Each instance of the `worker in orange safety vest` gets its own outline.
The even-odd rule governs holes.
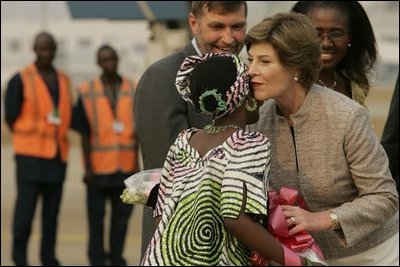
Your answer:
[[[56,257],[55,252],[57,228],[57,221],[62,194],[63,184],[65,177],[69,146],[67,136],[72,114],[72,103],[69,78],[61,71],[54,68],[52,63],[54,59],[56,50],[56,43],[52,35],[46,32],[41,32],[35,36],[33,49],[36,55],[35,62],[27,66],[11,78],[7,88],[5,100],[5,115],[8,126],[12,132],[13,146],[16,157],[17,198],[14,212],[13,223],[12,254],[13,260],[17,266],[28,266],[27,251],[28,242],[31,232],[32,222],[38,198],[42,196],[41,237],[41,245],[40,252],[42,264],[56,266],[60,264]]]
[[[87,208],[89,224],[89,235],[88,254],[91,265],[96,266],[104,266],[109,263],[115,266],[125,266],[126,262],[122,255],[128,222],[133,206],[124,203],[119,199],[125,187],[123,180],[138,170],[137,148],[133,109],[135,90],[136,85],[117,73],[118,57],[115,49],[108,45],[104,45],[97,50],[97,62],[102,71],[102,75],[82,84],[79,88],[79,97],[74,109],[72,128],[78,131],[82,137],[83,157],[85,168],[84,180],[87,190]],[[110,200],[112,210],[111,214],[109,244],[109,254],[104,247],[104,226],[105,204],[107,199]]]

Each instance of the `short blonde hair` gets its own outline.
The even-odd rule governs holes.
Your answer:
[[[193,13],[196,17],[200,17],[201,16],[204,9],[208,10],[209,11],[217,11],[226,13],[235,12],[239,10],[243,5],[245,8],[245,14],[247,18],[247,13],[248,9],[246,1],[192,1],[191,6],[191,13]]]
[[[321,51],[319,39],[317,37],[316,31],[312,23],[307,16],[295,13],[279,13],[275,15],[267,18],[251,28],[246,37],[245,42],[248,51],[252,44],[258,42],[266,42],[274,48],[278,56],[280,63],[287,68],[299,70],[299,82],[306,87],[310,87],[315,81],[322,66],[320,57]]]

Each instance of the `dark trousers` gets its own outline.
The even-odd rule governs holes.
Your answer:
[[[63,183],[61,182],[55,183],[51,183],[28,180],[27,182],[24,178],[17,175],[17,199],[14,212],[13,229],[13,233],[12,256],[14,261],[17,266],[28,266],[27,255],[27,246],[31,231],[32,222],[38,198],[42,197],[41,237],[40,253],[43,266],[58,266],[59,264],[56,258],[55,253],[56,238],[58,221],[57,219],[61,200]]]
[[[28,156],[16,155],[17,198],[14,211],[13,226],[12,257],[16,265],[20,266],[24,266],[28,265],[27,252],[28,241],[31,233],[31,228],[37,202],[40,196],[42,199],[41,234],[40,257],[43,265],[48,266],[58,266],[59,264],[55,254],[56,246],[56,238],[58,222],[58,217],[62,194],[63,183],[65,178],[66,168],[66,163],[62,162],[58,153],[53,159],[46,159]]]
[[[122,256],[129,219],[134,206],[126,204],[121,201],[120,196],[124,188],[122,187],[108,187],[96,185],[87,186],[87,209],[89,224],[89,243],[88,252],[90,264],[94,266],[105,266],[107,258],[111,261],[111,265],[116,266],[125,266],[126,262]],[[110,253],[107,255],[104,248],[104,225],[105,207],[107,198],[111,203],[111,213],[110,232],[109,243]]]

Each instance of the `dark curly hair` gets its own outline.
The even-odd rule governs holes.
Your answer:
[[[337,65],[337,71],[345,73],[351,81],[352,80],[368,92],[371,85],[368,76],[374,69],[378,54],[376,41],[372,26],[368,17],[364,9],[358,1],[298,1],[292,8],[293,12],[301,13],[307,15],[312,10],[318,8],[333,8],[337,9],[347,16],[349,24],[350,33],[352,37],[351,42],[351,49],[348,50],[343,60]]]
[[[226,92],[235,82],[237,78],[237,68],[231,57],[216,56],[208,59],[197,66],[193,71],[190,78],[191,92],[191,98],[197,111],[200,112],[199,98],[204,92],[216,89],[219,94],[221,94],[223,100],[227,102]],[[204,106],[206,110],[212,113],[216,111],[218,103],[214,97],[211,95],[204,98]]]

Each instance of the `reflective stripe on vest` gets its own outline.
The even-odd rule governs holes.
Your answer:
[[[57,76],[59,88],[59,104],[58,108],[61,124],[59,125],[50,124],[47,120],[47,115],[54,110],[54,106],[51,95],[45,82],[33,63],[21,71],[21,76],[23,87],[23,100],[19,116],[13,126],[13,146],[16,154],[50,159],[55,157],[59,147],[61,159],[65,162],[67,161],[69,146],[67,134],[70,125],[72,106],[72,102],[70,92],[70,83],[68,77],[60,71],[57,71]]]
[[[134,108],[134,102],[135,86],[126,79],[123,79],[117,94],[116,110],[114,115],[111,106],[110,101],[104,91],[103,85],[99,77],[90,83],[84,83],[79,89],[87,118],[89,122],[91,133],[90,141],[91,145],[90,159],[92,168],[95,174],[110,174],[119,171],[128,173],[136,171],[138,167],[137,158],[137,152],[135,134],[134,116],[133,112]],[[124,126],[122,131],[118,133],[112,128],[115,121],[121,122]]]

